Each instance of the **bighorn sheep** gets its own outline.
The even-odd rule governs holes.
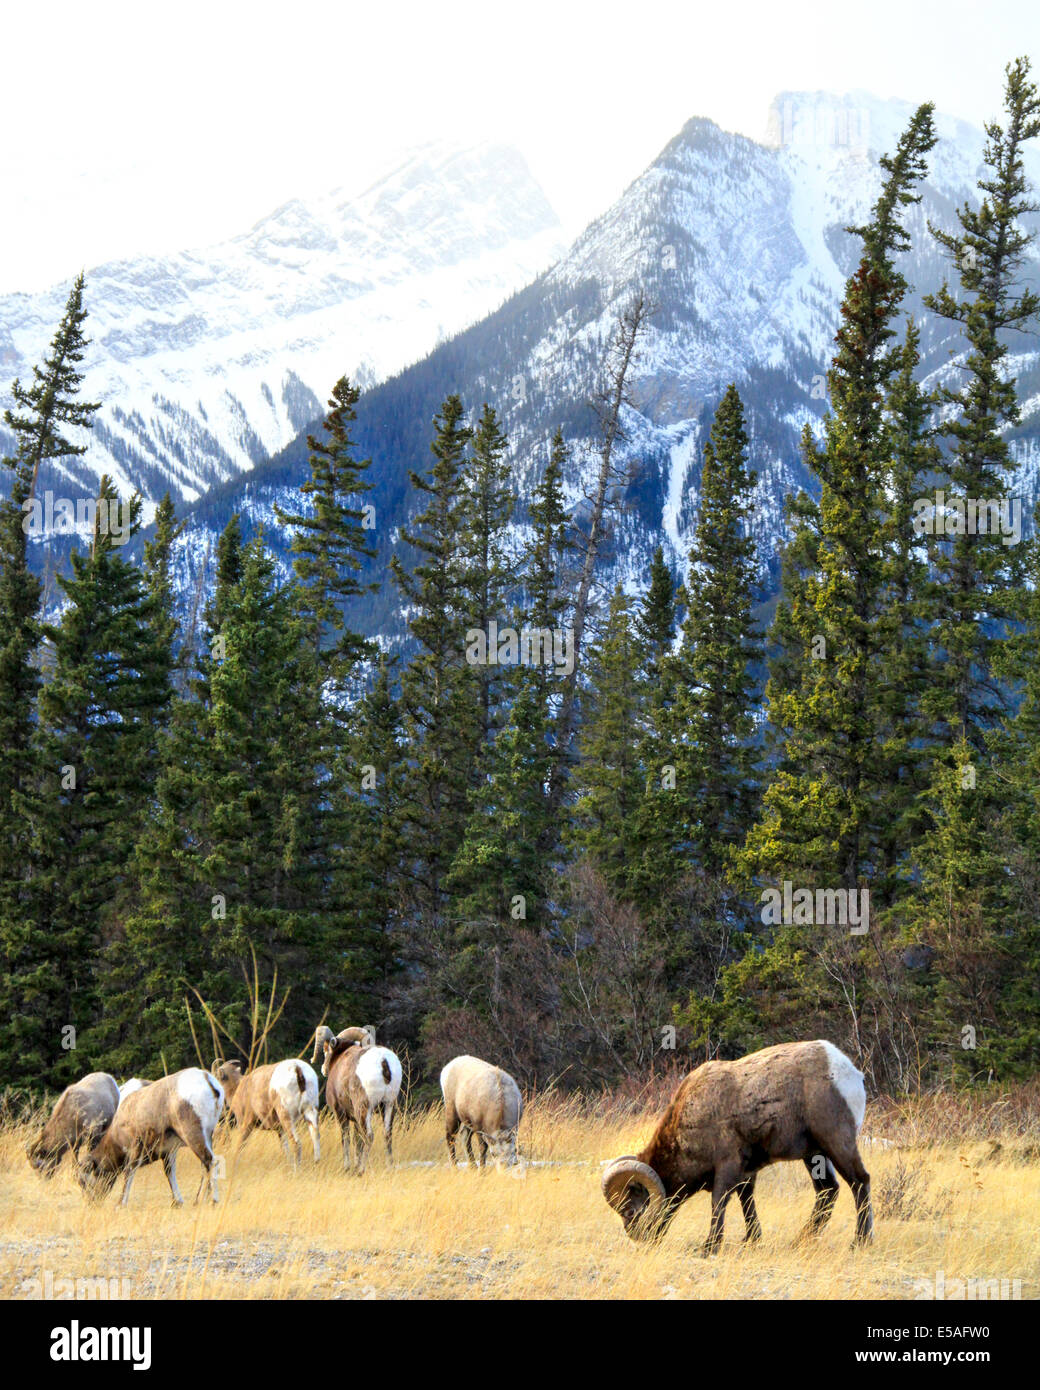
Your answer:
[[[224,1105],[224,1093],[212,1074],[199,1068],[188,1068],[162,1078],[126,1096],[103,1136],[96,1142],[78,1168],[79,1182],[88,1196],[102,1199],[111,1189],[119,1173],[125,1174],[121,1205],[126,1205],[136,1169],[160,1158],[176,1205],[184,1204],[176,1182],[176,1151],[183,1145],[189,1147],[205,1169],[196,1196],[197,1202],[208,1173],[213,1202],[218,1201],[211,1139]]]
[[[602,1189],[609,1204],[621,1217],[630,1238],[652,1240],[663,1233],[680,1203],[695,1192],[710,1189],[713,1200],[710,1227],[704,1253],[715,1253],[721,1240],[726,1202],[735,1191],[740,1200],[746,1224],[746,1241],[755,1241],[762,1235],[753,1197],[756,1171],[777,1161],[802,1160],[810,1172],[816,1193],[815,1206],[802,1235],[815,1235],[829,1219],[839,1190],[835,1169],[850,1186],[856,1205],[856,1242],[870,1241],[873,1227],[869,1176],[856,1146],[866,1107],[863,1076],[843,1053],[827,1041],[809,1041],[772,1046],[735,1061],[705,1062],[682,1081],[650,1141],[640,1154],[613,1160],[602,1174]]]
[[[276,1063],[263,1065],[244,1075],[240,1061],[213,1062],[211,1070],[224,1089],[230,1112],[235,1116],[243,1144],[253,1129],[276,1130],[293,1167],[297,1167],[302,1157],[302,1148],[296,1127],[297,1122],[304,1123],[310,1128],[315,1162],[320,1159],[320,1143],[318,1123],[319,1086],[316,1074],[307,1063],[295,1058]],[[290,1153],[287,1135],[291,1137],[296,1153]]]
[[[93,1072],[66,1088],[61,1094],[40,1133],[26,1150],[31,1165],[43,1176],[49,1178],[56,1172],[65,1153],[71,1150],[76,1157],[81,1146],[92,1146],[102,1135],[112,1120],[119,1103],[119,1088],[114,1078],[105,1072]]]
[[[341,1128],[344,1168],[349,1170],[353,1163],[353,1134],[356,1129],[359,1145],[358,1172],[364,1172],[368,1152],[373,1140],[372,1113],[381,1109],[388,1162],[392,1164],[392,1134],[394,1111],[402,1080],[402,1068],[398,1058],[390,1049],[372,1044],[370,1034],[364,1028],[347,1028],[335,1036],[327,1026],[321,1025],[316,1030],[313,1063],[323,1051],[322,1074],[327,1077],[325,1097]]]
[[[451,1164],[456,1165],[455,1139],[458,1132],[463,1131],[468,1161],[473,1162],[471,1143],[473,1135],[477,1136],[480,1168],[484,1167],[489,1146],[496,1165],[504,1160],[507,1166],[517,1163],[516,1142],[523,1104],[519,1086],[508,1073],[475,1057],[464,1055],[451,1060],[441,1071],[440,1082],[446,1112],[446,1138]]]

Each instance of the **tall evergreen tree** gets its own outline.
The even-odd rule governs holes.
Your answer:
[[[743,406],[735,386],[730,385],[719,405],[705,449],[698,525],[690,555],[687,608],[682,630],[682,644],[674,662],[674,708],[670,715],[677,772],[677,798],[684,810],[683,838],[694,861],[706,871],[717,872],[749,829],[756,805],[752,663],[760,656],[760,643],[754,631],[752,605],[756,574],[754,542],[750,530],[756,473],[747,469],[748,440],[744,425]]]
[[[329,865],[323,840],[320,729],[322,716],[315,661],[307,623],[298,609],[299,588],[277,583],[274,560],[259,534],[242,551],[242,575],[221,626],[224,653],[212,672],[207,773],[211,780],[207,852],[200,868],[225,908],[212,923],[213,952],[218,965],[210,985],[217,998],[245,1001],[241,977],[254,947],[265,979],[276,970],[294,989],[283,1020],[287,1037],[305,1028],[325,992],[323,985],[334,964],[323,901]]]
[[[36,502],[35,491],[40,465],[84,454],[87,445],[69,439],[66,430],[89,428],[99,404],[77,400],[84,376],[78,370],[89,342],[84,338],[83,275],[75,281],[62,319],[42,365],[33,367],[33,383],[26,388],[17,379],[11,387],[16,409],[5,409],[4,420],[16,438],[16,453],[2,462],[13,474],[10,496],[0,503],[0,982],[0,1053],[14,1063],[25,1040],[21,1030],[35,1025],[18,1021],[23,1002],[13,984],[29,972],[32,952],[31,826],[36,817],[35,796],[37,777],[30,751],[39,678],[35,656],[40,640],[39,613],[41,584],[29,566],[28,528]]]
[[[206,628],[196,676],[190,681],[191,697],[174,700],[168,727],[162,731],[154,810],[136,844],[131,871],[133,900],[105,954],[106,1001],[103,1044],[108,1065],[120,1073],[146,1068],[150,1057],[161,1056],[169,1070],[194,1050],[184,1001],[191,988],[199,989],[229,1028],[237,1022],[237,1010],[211,988],[214,915],[226,910],[202,866],[211,849],[218,777],[212,763],[214,753],[211,723],[212,677],[227,651],[224,624],[232,617],[243,572],[243,542],[238,514],[232,515],[218,541],[214,588],[205,611]]]
[[[553,662],[545,661],[520,666],[512,671],[510,707],[505,725],[496,735],[472,794],[466,832],[452,868],[451,883],[462,919],[493,924],[501,932],[504,924],[525,923],[529,928],[546,920],[552,855],[558,840],[558,827],[549,814],[548,788],[555,755],[555,712],[561,688],[561,676]],[[514,626],[549,635],[550,645],[562,622],[566,604],[564,569],[569,543],[561,472],[568,456],[561,431],[556,430],[545,469],[528,508],[533,534],[524,558],[522,577],[527,605],[514,618]],[[540,641],[542,656],[548,650]]]
[[[404,906],[402,867],[407,853],[403,834],[408,754],[402,739],[402,710],[392,682],[393,663],[383,653],[378,660],[371,687],[352,709],[347,738],[333,774],[333,798],[345,798],[342,837],[330,860],[331,889],[339,897],[325,904],[340,925],[339,951],[343,969],[336,995],[345,1013],[372,1021],[385,1016],[390,989],[400,966],[399,930]]]
[[[647,652],[646,678],[653,683],[660,680],[664,662],[671,651],[676,629],[676,599],[675,586],[671,572],[664,559],[663,547],[658,546],[653,554],[650,571],[650,582],[634,620],[637,633]]]
[[[403,727],[413,760],[407,779],[404,810],[413,908],[428,921],[439,919],[449,906],[446,876],[463,837],[480,738],[480,688],[475,666],[466,661],[466,641],[470,595],[463,546],[468,517],[468,501],[464,486],[465,455],[473,433],[465,424],[461,399],[449,395],[435,420],[434,461],[425,477],[411,472],[412,484],[428,503],[402,538],[420,557],[411,573],[396,554],[390,563],[396,584],[411,609],[409,627],[419,651],[402,675]]]
[[[122,555],[111,527],[102,524],[119,500],[109,479],[101,479],[94,535],[89,554],[72,553],[70,576],[58,580],[68,603],[58,624],[43,629],[53,648],[53,671],[39,698],[38,760],[41,788],[34,871],[38,884],[35,963],[19,983],[33,1020],[34,1040],[23,1039],[27,1055],[36,1055],[57,1080],[83,1072],[71,1050],[63,1050],[64,1028],[89,1036],[99,1012],[98,987],[101,955],[116,926],[116,912],[127,893],[134,846],[147,821],[158,770],[157,735],[171,698],[171,655],[164,615],[142,572]],[[136,497],[123,510],[130,535],[139,525],[140,504]]]
[[[554,434],[546,467],[534,491],[528,512],[533,534],[524,565],[524,586],[527,597],[526,624],[542,633],[562,631],[568,609],[567,562],[573,546],[563,485],[563,472],[570,454],[559,427]],[[536,718],[523,704],[517,714],[518,723],[527,726],[532,737],[531,796],[542,785],[541,746],[545,739],[549,744],[546,795],[554,782],[556,762],[567,755],[559,740],[558,715],[563,693],[563,677],[554,665],[544,664],[532,667],[523,684],[535,683],[539,694],[539,713]],[[559,841],[559,805],[552,812],[548,803],[536,818],[538,829],[535,843],[543,861],[547,861]]]
[[[469,628],[489,634],[491,621],[505,625],[507,593],[512,581],[512,567],[505,545],[506,531],[515,509],[509,467],[504,457],[508,442],[501,430],[494,409],[485,403],[473,435],[464,470],[466,494],[465,517],[461,540],[463,562],[465,566]],[[508,683],[508,668],[489,663],[478,668],[475,674],[480,686],[480,733],[485,750],[501,723],[504,688]]]
[[[880,647],[883,653],[878,688],[879,714],[874,753],[879,782],[878,849],[874,878],[882,902],[896,902],[909,888],[913,872],[913,850],[924,830],[924,794],[929,782],[934,732],[923,708],[936,676],[929,629],[936,599],[929,563],[933,547],[919,526],[917,508],[929,479],[934,477],[939,452],[930,418],[936,400],[916,380],[920,361],[918,328],[908,319],[897,370],[889,386],[886,415],[889,451],[886,486],[887,510],[882,522],[883,588],[877,624]]]
[[[670,630],[663,582],[658,580],[660,614],[646,632],[658,631],[650,649],[661,670],[658,693],[648,706],[649,736],[644,740],[646,787],[637,815],[640,849],[632,883],[646,899],[663,904],[684,873],[721,874],[752,821],[756,804],[753,663],[761,651],[751,615],[756,570],[750,524],[756,475],[747,469],[747,439],[740,396],[731,384],[720,403],[705,450],[701,484],[701,504],[690,561],[681,644],[676,654],[668,653],[665,640]]]
[[[631,870],[631,823],[643,791],[643,778],[638,759],[639,748],[632,734],[638,727],[640,700],[638,676],[645,655],[634,630],[633,604],[619,584],[612,595],[603,637],[592,652],[590,691],[587,697],[587,711],[580,738],[580,761],[574,773],[577,797],[571,813],[572,824],[568,838],[572,846],[590,856],[608,883],[622,891]]]
[[[986,176],[979,181],[981,204],[977,210],[967,206],[958,211],[959,233],[931,229],[958,269],[961,297],[946,284],[924,302],[941,318],[960,329],[968,344],[965,385],[939,391],[945,410],[940,432],[950,443],[948,492],[953,514],[944,519],[953,541],[940,552],[936,640],[943,654],[940,679],[934,687],[928,710],[944,727],[948,746],[965,738],[981,752],[986,734],[1003,712],[1004,697],[993,675],[994,652],[1014,615],[1013,593],[1018,581],[1017,552],[994,527],[974,533],[968,509],[990,500],[996,505],[1008,496],[1008,483],[1015,466],[1002,431],[1019,420],[1015,378],[1007,370],[1009,331],[1027,329],[1040,308],[1040,296],[1020,284],[1022,262],[1035,234],[1025,228],[1022,220],[1039,209],[1030,199],[1023,161],[1024,143],[1040,135],[1040,103],[1027,58],[1020,58],[1006,68],[1005,125],[987,123]]]
[[[770,720],[784,733],[784,758],[765,794],[763,816],[748,838],[745,863],[751,870],[778,876],[810,873],[819,884],[853,890],[876,870],[881,809],[874,746],[879,723],[880,629],[877,620],[884,596],[884,518],[889,447],[884,415],[887,387],[899,369],[899,349],[889,346],[906,285],[894,258],[910,244],[901,216],[921,196],[915,191],[926,169],[925,158],[935,142],[931,104],[917,110],[892,156],[881,158],[885,178],[869,224],[856,230],[862,241],[862,256],[846,287],[836,352],[828,377],[831,407],[820,448],[807,429],[803,440],[808,463],[822,482],[819,505],[803,497],[795,510],[801,526],[794,539],[774,636],[786,645],[767,688]]]
[[[276,505],[275,513],[282,524],[293,528],[294,567],[305,597],[306,609],[323,678],[338,685],[348,676],[357,660],[371,651],[369,644],[347,626],[343,606],[346,601],[377,589],[377,583],[362,584],[357,577],[365,561],[376,553],[366,537],[367,514],[357,503],[360,496],[373,488],[366,476],[371,460],[357,460],[350,432],[357,418],[355,407],[362,392],[344,376],[334,386],[324,422],[326,440],[308,434],[311,476],[301,485],[301,493],[313,503],[308,513],[289,513]]]

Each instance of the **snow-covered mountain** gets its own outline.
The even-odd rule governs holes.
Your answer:
[[[826,409],[825,381],[845,278],[853,267],[859,243],[845,228],[864,221],[880,184],[879,156],[893,149],[914,108],[859,93],[780,93],[759,142],[695,116],[618,199],[552,265],[491,312],[416,361],[423,349],[451,330],[452,293],[435,302],[429,284],[478,283],[488,308],[499,293],[473,267],[544,259],[556,225],[518,158],[503,151],[456,158],[435,178],[431,161],[409,165],[344,215],[354,238],[349,258],[331,249],[330,222],[344,245],[340,205],[284,209],[243,239],[215,288],[213,264],[195,289],[189,257],[179,258],[163,321],[170,336],[189,341],[199,319],[197,345],[144,351],[160,339],[146,289],[127,297],[124,320],[114,290],[104,330],[99,325],[103,295],[92,301],[93,328],[112,364],[120,342],[135,343],[136,417],[116,390],[103,428],[121,423],[120,448],[130,450],[141,432],[150,440],[147,478],[127,453],[125,470],[154,497],[172,475],[185,499],[198,492],[177,557],[178,585],[188,604],[229,515],[238,510],[247,528],[260,522],[284,563],[288,540],[273,515],[275,502],[296,510],[307,469],[306,429],[320,416],[317,397],[344,369],[368,384],[392,368],[394,350],[414,364],[364,392],[356,434],[363,455],[370,455],[379,552],[370,572],[384,587],[351,621],[397,638],[404,629],[387,562],[414,505],[407,473],[429,466],[430,421],[446,395],[457,390],[474,413],[486,399],[496,407],[511,439],[513,474],[521,502],[530,495],[558,425],[572,447],[567,486],[577,500],[595,463],[595,420],[588,406],[618,316],[637,291],[657,307],[634,374],[627,420],[634,478],[603,569],[603,580],[641,586],[657,543],[681,574],[695,521],[703,445],[719,398],[732,380],[744,399],[758,488],[754,528],[767,583],[776,577],[786,494],[813,483],[803,466],[799,440],[805,422],[817,427]],[[922,202],[907,214],[913,245],[903,269],[914,289],[907,304],[922,328],[923,373],[931,384],[957,371],[965,343],[920,304],[950,271],[927,224],[953,229],[957,206],[975,199],[985,140],[983,131],[941,113]],[[1040,472],[1040,345],[1035,335],[1019,335],[1013,349],[1024,420],[1012,435],[1026,515],[1031,514]],[[182,363],[185,428],[164,425],[178,362]],[[322,326],[343,324],[342,347],[326,356]],[[223,452],[210,459],[204,437],[219,419]],[[44,342],[61,305],[55,296],[36,332]],[[1040,150],[1028,151],[1026,173],[1040,188]],[[1023,270],[1040,285],[1040,253],[1034,245]],[[301,431],[281,452],[265,460],[293,426]],[[87,459],[105,461],[105,431]],[[407,329],[408,351],[394,349]]]
[[[243,473],[288,444],[319,413],[333,383],[345,372],[365,386],[382,380],[488,312],[553,261],[563,247],[557,218],[517,151],[496,145],[463,150],[429,145],[356,198],[337,191],[315,200],[286,202],[242,236],[203,250],[116,262],[87,271],[85,300],[90,338],[84,397],[102,401],[87,456],[40,485],[89,493],[101,471],[112,473],[125,493],[136,487],[152,502],[168,487],[179,502],[193,502],[215,484]],[[0,296],[0,402],[16,375],[28,380],[62,316],[68,283],[43,294]]]
[[[587,404],[618,315],[637,290],[657,306],[633,379],[633,404],[626,421],[635,476],[603,575],[633,588],[644,582],[653,547],[662,543],[677,572],[682,572],[694,522],[702,452],[715,407],[729,381],[737,382],[747,409],[753,466],[759,474],[755,531],[766,573],[775,579],[786,494],[812,482],[803,466],[799,441],[804,423],[818,424],[826,408],[825,382],[844,283],[859,245],[845,229],[864,220],[880,186],[879,155],[893,149],[912,112],[911,104],[857,93],[841,97],[820,93],[782,93],[774,100],[763,142],[724,131],[708,119],[693,118],[611,208],[587,228],[557,264],[485,319],[361,399],[358,436],[364,452],[372,456],[380,551],[372,576],[386,580],[389,555],[412,506],[406,471],[428,466],[429,422],[446,394],[457,390],[472,411],[486,400],[496,406],[511,438],[514,477],[521,499],[530,495],[558,423],[573,447],[568,486],[577,499],[594,463],[594,421]],[[922,202],[908,213],[913,245],[903,268],[914,290],[908,305],[922,329],[923,371],[931,383],[955,371],[965,344],[922,308],[921,295],[937,287],[949,270],[927,225],[953,228],[957,206],[974,199],[985,140],[984,132],[941,114]],[[244,480],[216,489],[195,508],[181,557],[186,584],[233,510],[264,527],[274,544],[282,545],[271,506],[287,502],[306,473],[306,445],[299,441]],[[1014,348],[1024,420],[1012,437],[1029,514],[1040,468],[1040,357],[1035,335],[1022,335]],[[387,584],[364,617],[370,630],[399,636],[402,624],[393,588]],[[1029,151],[1027,173],[1040,187],[1040,151]],[[1024,273],[1037,281],[1040,257],[1033,246]]]

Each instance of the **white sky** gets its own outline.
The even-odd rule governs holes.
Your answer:
[[[181,0],[176,4],[53,1],[0,10],[0,79],[5,117],[0,153],[0,290],[32,290],[115,256],[193,247],[245,230],[285,199],[342,186],[359,188],[405,149],[429,140],[503,140],[520,148],[571,233],[608,205],[693,114],[758,138],[764,134],[768,103],[778,90],[853,90],[926,101],[976,123],[999,114],[1004,64],[1026,52],[1040,68],[1040,7],[1032,0],[733,0],[702,5],[696,0],[512,0],[369,0],[363,10],[350,0]]]

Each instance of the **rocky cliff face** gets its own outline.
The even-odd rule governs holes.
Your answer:
[[[102,472],[113,474],[124,492],[137,488],[153,503],[167,488],[182,504],[195,501],[214,485],[247,472],[291,441],[318,414],[333,383],[345,372],[369,386],[427,353],[440,341],[478,319],[550,263],[562,247],[555,215],[517,152],[501,146],[457,151],[433,146],[420,152],[356,199],[336,192],[312,202],[289,202],[232,241],[202,250],[103,265],[87,272],[89,350],[84,395],[103,402],[88,455],[41,485],[89,492]],[[44,294],[0,297],[0,399],[15,376],[28,379],[61,317],[68,284]]]

